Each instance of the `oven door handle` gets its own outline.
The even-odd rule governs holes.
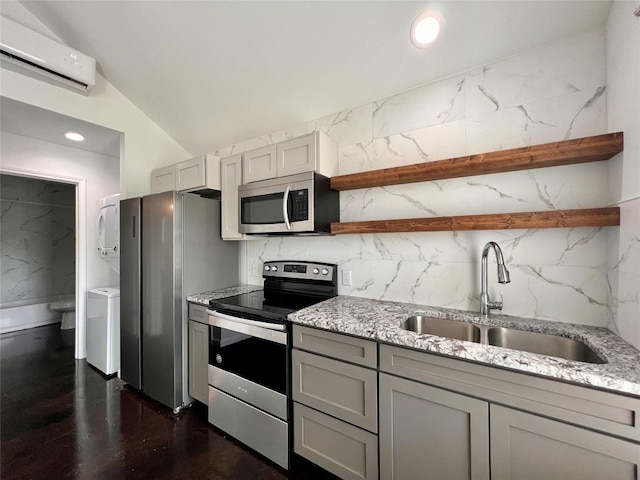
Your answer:
[[[287,230],[291,230],[291,226],[290,221],[288,215],[288,202],[290,191],[290,185],[287,185],[283,198],[283,200],[282,211],[285,224]]]
[[[235,322],[253,326],[261,328],[265,328],[270,330],[285,331],[286,329],[286,325],[282,324],[266,322],[262,322],[229,315],[221,313],[220,312],[207,309],[207,313],[210,315],[227,320]]]
[[[259,338],[284,345],[287,345],[287,340],[286,325],[274,324],[256,321],[235,317],[211,310],[207,310],[209,317],[209,325],[232,331],[250,336]]]

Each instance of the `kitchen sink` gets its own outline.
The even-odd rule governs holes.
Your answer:
[[[426,334],[501,347],[516,350],[545,355],[581,362],[600,364],[608,362],[582,341],[556,335],[525,331],[502,327],[492,327],[454,320],[419,315],[415,315],[406,319],[401,325],[402,329],[420,334]]]
[[[418,315],[410,317],[403,322],[400,328],[420,334],[427,334],[467,341],[479,342],[481,337],[480,328],[470,323]]]
[[[493,327],[487,329],[487,343],[491,345],[539,354],[547,355],[576,361],[602,364],[607,362],[598,355],[598,354],[585,344],[580,341],[556,335],[517,330],[500,327]]]

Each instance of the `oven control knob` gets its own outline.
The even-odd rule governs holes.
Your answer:
[[[215,359],[218,364],[221,364],[222,362],[222,355],[218,353],[217,355],[216,353]]]
[[[271,267],[271,271],[276,272],[278,271],[278,267],[274,265],[274,266]]]
[[[318,268],[314,268],[313,270],[313,274],[317,275],[319,273],[319,269]]]
[[[324,268],[322,270],[322,275],[327,275],[329,273],[328,269]]]
[[[271,268],[269,265],[265,265],[264,268],[264,270],[268,272],[269,270],[270,272]]]

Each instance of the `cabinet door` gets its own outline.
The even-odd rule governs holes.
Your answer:
[[[242,163],[243,182],[245,183],[277,177],[276,156],[276,145],[271,145],[262,148],[247,152],[243,154]]]
[[[189,320],[189,395],[198,400],[206,404],[208,403],[208,348],[209,344],[208,339],[208,325]]]
[[[243,239],[244,235],[239,232],[239,210],[238,187],[242,182],[242,156],[238,154],[221,160],[220,168],[221,172],[221,235],[224,240],[236,240]]]
[[[376,371],[293,349],[292,354],[292,387],[294,400],[377,434],[377,375]]]
[[[293,421],[294,425],[294,448],[295,452],[343,479],[378,479],[378,443],[375,435],[295,402],[294,403]],[[426,478],[423,476],[415,478]]]
[[[638,473],[640,466],[640,445],[531,414],[496,405],[491,405],[491,460],[492,476],[493,480],[560,478],[564,480],[638,479]]]
[[[311,134],[281,143],[277,145],[277,174],[279,177],[317,170],[317,151],[316,134]]]
[[[175,165],[172,165],[156,169],[151,172],[151,194],[169,191],[172,191],[176,189],[176,178],[175,171],[176,173]]]
[[[203,156],[198,157],[181,162],[176,165],[176,191],[183,191],[197,188],[204,187],[205,183],[205,157]]]
[[[488,423],[489,407],[487,402],[422,384],[380,373],[379,388],[379,406],[380,478],[398,480],[402,479],[411,480],[421,478],[448,479],[489,479],[489,428]]]

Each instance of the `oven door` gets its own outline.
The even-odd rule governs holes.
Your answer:
[[[286,324],[262,322],[235,317],[215,311],[209,310],[209,363],[208,372],[210,385],[226,393],[284,420],[287,420],[288,372],[289,365]]]
[[[306,232],[314,231],[314,214],[313,210],[314,184],[312,180],[302,180],[284,182],[280,179],[253,182],[239,187],[239,198],[240,208],[239,229],[241,233],[252,234],[264,234]]]

